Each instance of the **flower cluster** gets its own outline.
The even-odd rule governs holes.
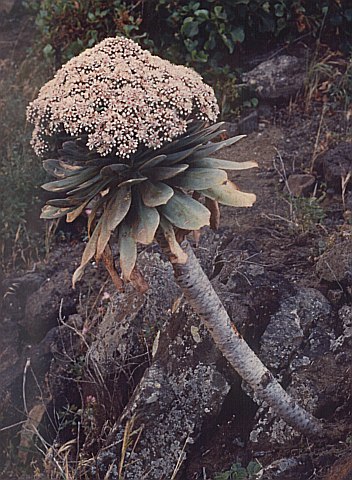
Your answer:
[[[48,150],[50,139],[61,133],[75,137],[86,135],[88,148],[104,156],[112,154],[126,159],[142,147],[156,149],[178,137],[186,131],[190,119],[214,122],[218,114],[218,106],[212,88],[205,84],[196,72],[183,66],[178,66],[151,54],[129,39],[119,37],[105,39],[93,48],[86,50],[63,66],[56,74],[54,78],[42,87],[37,99],[30,104],[27,112],[28,120],[34,124],[32,146],[38,155],[42,155]]]

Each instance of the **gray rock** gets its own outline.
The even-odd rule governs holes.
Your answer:
[[[252,70],[243,75],[243,80],[250,85],[254,87],[261,100],[271,103],[287,102],[296,95],[303,85],[306,71],[305,66],[305,62],[293,56],[281,55],[268,60],[261,63]]]
[[[155,358],[151,366],[145,373],[114,429],[113,435],[109,437],[108,443],[121,446],[126,428],[132,425],[136,435],[131,438],[131,446],[127,450],[125,458],[124,477],[127,480],[146,477],[151,480],[158,480],[162,478],[169,478],[180,469],[191,446],[198,437],[204,424],[214,421],[230,388],[226,381],[216,368],[215,363],[221,356],[211,343],[208,335],[199,323],[199,319],[185,306],[165,325],[157,346],[154,345]],[[104,472],[110,467],[110,479],[118,478],[116,471],[119,460],[116,456],[116,446],[113,450],[103,449],[99,457],[97,469]]]
[[[298,474],[300,480],[304,480],[311,475],[311,463],[310,459],[308,455],[299,455],[301,456],[295,457],[282,458],[273,462],[269,465],[263,469],[261,480],[298,480]]]
[[[290,382],[287,390],[289,394],[310,412],[314,413],[318,408],[322,386],[320,380],[316,374],[311,372],[312,365],[316,366],[321,359],[325,359],[325,355],[330,349],[331,341],[335,338],[331,329],[326,328],[331,312],[330,304],[320,292],[311,288],[302,288],[293,296],[283,299],[277,312],[273,315],[261,339],[260,357],[268,368],[279,374],[279,378],[290,373]],[[282,420],[277,418],[265,404],[261,404],[256,414],[257,424],[250,434],[250,439],[252,443],[284,444],[299,435]],[[334,368],[334,360],[330,368]]]
[[[338,284],[341,291],[342,287],[341,284],[346,283],[350,285],[352,284],[352,239],[348,237],[336,244],[319,257],[316,266],[316,273],[320,279]]]
[[[331,310],[329,302],[326,299],[319,291],[309,288],[303,288],[293,296],[286,299],[282,302],[279,310],[272,316],[268,325],[262,337],[260,355],[263,361],[268,368],[278,371],[287,367],[290,360],[293,355],[300,347],[305,336],[316,323],[321,321],[329,315]]]

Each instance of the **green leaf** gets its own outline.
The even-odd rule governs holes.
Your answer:
[[[225,171],[213,168],[189,168],[186,172],[178,176],[171,181],[173,185],[189,190],[200,190],[210,188],[210,187],[224,183],[227,179],[227,175]]]
[[[80,266],[76,269],[73,275],[72,280],[72,287],[75,288],[76,283],[82,278],[85,269],[90,260],[93,258],[96,252],[97,243],[101,228],[101,219],[100,219],[84,250],[82,257]]]
[[[124,186],[119,188],[118,188],[116,193],[107,205],[101,220],[101,230],[97,244],[97,259],[99,259],[104,251],[106,246],[108,243],[112,233],[125,217],[130,209],[132,199],[131,194],[131,186]]]
[[[160,216],[156,208],[147,207],[142,203],[141,199],[138,199],[136,213],[137,217],[133,224],[133,236],[136,242],[138,242],[147,245],[153,242],[156,231],[159,225]]]
[[[146,181],[145,183],[141,185],[140,190],[143,202],[146,206],[150,207],[154,207],[166,204],[169,199],[173,196],[174,192],[172,188],[164,183],[160,182],[156,182],[154,183],[150,181]]]
[[[93,185],[98,184],[98,183],[101,179],[100,173],[97,175],[96,175],[92,178],[80,184],[78,187],[68,191],[67,192],[68,195],[73,195],[89,189],[93,187]]]
[[[76,166],[72,166],[61,161],[56,159],[48,159],[43,162],[43,166],[46,171],[51,175],[62,179],[75,174],[79,173],[82,169],[82,167]]]
[[[114,164],[110,165],[107,165],[103,167],[100,171],[101,176],[104,177],[112,177],[117,174],[127,171],[129,168],[129,166],[125,164]]]
[[[70,176],[63,179],[43,184],[42,187],[45,190],[53,192],[59,192],[66,191],[72,188],[77,187],[84,182],[90,179],[95,173],[96,169],[84,169],[79,173],[73,176]]]
[[[224,125],[223,121],[205,128],[201,129],[196,129],[196,131],[191,133],[189,132],[177,140],[173,141],[171,144],[167,145],[161,149],[162,153],[168,154],[166,153],[171,150],[170,153],[174,153],[175,149],[180,150],[185,148],[189,148],[194,147],[209,140],[208,136],[214,134],[214,132],[219,132],[220,128]]]
[[[201,158],[191,163],[191,167],[216,168],[220,168],[226,170],[244,170],[256,167],[259,165],[254,161],[238,162],[225,160],[214,158],[204,157],[206,158]]]
[[[123,277],[128,282],[135,265],[137,257],[137,246],[135,241],[132,236],[132,228],[125,221],[120,224],[119,230],[119,242],[120,262],[120,266],[122,271]]]
[[[120,183],[118,186],[120,188],[124,186],[130,186],[142,183],[148,179],[147,177],[139,177],[141,178],[136,178],[127,180]]]
[[[196,36],[199,32],[199,28],[198,23],[197,21],[194,21],[192,17],[186,17],[184,21],[181,28],[181,34],[185,37],[192,38]]]
[[[197,145],[192,147],[184,150],[179,151],[175,153],[167,155],[165,160],[162,165],[166,165],[169,166],[177,163],[189,157],[197,150],[201,147],[201,143],[199,146],[199,144]]]
[[[228,147],[236,143],[240,140],[246,136],[247,135],[238,135],[240,136],[233,137],[223,141],[215,143],[211,142],[205,145],[196,152],[192,157],[192,159],[196,159],[204,157],[210,155],[223,148]]]
[[[194,12],[194,15],[199,19],[203,21],[209,19],[209,11],[205,9],[199,9]]]
[[[222,204],[230,206],[239,207],[251,207],[257,198],[254,194],[250,193],[243,192],[237,189],[236,185],[231,182],[232,181],[228,181],[221,185],[208,189],[199,191],[201,194],[207,197],[217,201]]]
[[[187,230],[197,230],[205,225],[209,225],[210,217],[210,211],[200,203],[192,198],[179,192],[175,192],[174,194],[165,206],[160,207],[161,212],[174,226]]]
[[[233,28],[230,33],[233,41],[236,43],[243,43],[243,42],[245,39],[245,33],[243,27],[239,27],[239,26]]]
[[[153,181],[157,181],[169,179],[181,173],[187,169],[188,169],[189,165],[187,164],[180,164],[174,167],[156,167],[147,171],[143,171],[145,175],[148,175],[149,179]]]
[[[226,11],[225,13],[222,6],[215,6],[214,9],[215,16],[219,19],[226,20],[227,18]]]
[[[175,233],[172,225],[165,217],[161,216],[160,221],[160,225],[164,235],[166,241],[173,256],[172,263],[178,263],[182,264],[186,263],[188,257],[179,244],[176,239]]]
[[[52,56],[54,54],[55,50],[51,44],[47,44],[43,49],[43,52],[46,58],[47,57]]]
[[[166,155],[158,155],[144,162],[139,168],[141,170],[152,167],[154,167],[159,164],[162,163],[163,163],[163,161],[166,157]]]

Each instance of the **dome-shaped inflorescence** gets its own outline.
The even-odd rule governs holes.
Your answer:
[[[64,198],[49,200],[43,209],[42,218],[56,218],[67,215],[67,221],[72,221],[95,199],[88,221],[90,237],[83,254],[81,264],[74,274],[73,283],[80,279],[86,266],[94,256],[98,261],[102,256],[113,233],[118,242],[122,274],[125,280],[129,280],[137,259],[137,243],[150,244],[158,231],[163,234],[176,261],[185,262],[185,255],[176,239],[175,230],[199,230],[203,225],[215,224],[214,218],[218,216],[218,203],[241,207],[252,206],[256,195],[242,192],[228,179],[225,170],[239,170],[255,167],[255,162],[239,162],[222,160],[211,157],[215,152],[238,141],[242,136],[213,143],[222,131],[220,123],[207,126],[216,119],[218,109],[212,89],[203,83],[200,76],[188,68],[173,65],[144,51],[131,40],[117,38],[106,40],[67,63],[57,74],[54,79],[43,87],[37,99],[29,106],[28,117],[34,123],[33,144],[38,154],[42,154],[50,141],[59,143],[58,158],[45,160],[44,168],[58,179],[42,186],[48,191],[66,194]]]
[[[32,144],[37,154],[42,155],[48,148],[53,134],[64,133],[75,136],[87,133],[87,146],[101,155],[113,154],[122,157],[128,157],[142,147],[155,149],[179,136],[186,131],[189,117],[212,122],[216,120],[219,110],[213,91],[196,72],[183,66],[178,66],[151,54],[131,40],[121,37],[105,39],[93,48],[88,49],[65,64],[56,74],[54,78],[42,87],[36,100],[32,102],[28,108],[28,119],[35,125]]]

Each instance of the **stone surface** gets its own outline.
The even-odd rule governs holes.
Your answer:
[[[316,180],[315,176],[308,174],[293,174],[288,177],[287,182],[287,186],[289,191],[293,196],[297,197],[301,196],[305,196],[312,192],[315,184]]]
[[[268,325],[261,339],[261,347],[260,354],[261,358],[267,367],[273,371],[277,372],[287,367],[294,354],[299,350],[304,339],[311,330],[313,326],[322,321],[329,316],[331,310],[330,305],[326,298],[317,290],[309,288],[303,288],[294,295],[283,300],[278,311],[272,316]]]
[[[10,13],[14,6],[16,2],[16,0],[0,0],[0,13]]]
[[[335,147],[322,154],[317,158],[315,163],[317,171],[322,178],[322,180],[326,183],[327,187],[332,189],[338,193],[342,193],[342,179],[346,179],[348,175],[352,176],[352,144],[348,142],[341,142]],[[347,191],[352,189],[352,179],[351,176],[346,188]]]
[[[335,283],[341,291],[346,286],[351,286],[352,282],[352,238],[348,238],[348,237],[337,243],[321,255],[318,260],[316,266],[316,272],[320,280],[322,280]]]
[[[329,473],[325,476],[323,480],[352,480],[352,449],[346,454],[344,455],[336,461],[329,471]]]
[[[89,354],[90,360],[104,367],[120,361],[122,365],[141,353],[138,344],[147,324],[156,326],[151,333],[153,342],[149,356],[149,364],[136,389],[115,425],[107,443],[122,441],[126,428],[133,424],[133,430],[138,433],[138,442],[134,443],[136,437],[131,436],[131,447],[127,449],[124,476],[125,480],[140,478],[147,475],[150,480],[170,477],[180,468],[189,450],[201,431],[204,424],[214,421],[229,390],[227,382],[215,365],[221,357],[199,320],[183,302],[179,290],[174,281],[170,264],[162,260],[159,254],[148,254],[144,251],[139,260],[139,264],[150,285],[150,289],[143,300],[138,293],[118,294],[98,330],[97,339],[93,344]],[[97,468],[100,474],[110,470],[110,479],[118,478],[118,459],[115,449],[101,448]],[[158,271],[158,276],[152,275],[153,269]]]
[[[310,476],[312,469],[311,465],[311,461],[308,455],[301,455],[297,457],[293,457],[283,458],[275,461],[263,469],[262,475],[259,479],[263,480],[306,480]]]
[[[315,413],[324,403],[322,381],[325,377],[323,372],[323,379],[314,371],[319,364],[322,372],[331,371],[335,377],[339,369],[333,357],[326,357],[331,347],[331,343],[335,338],[333,330],[326,328],[331,312],[330,304],[320,292],[311,288],[302,288],[294,295],[283,299],[277,312],[271,317],[267,327],[261,339],[261,347],[259,355],[265,365],[281,379],[290,375],[290,380],[287,389],[288,393],[311,413]],[[256,415],[257,423],[250,435],[251,442],[255,443],[284,444],[299,435],[282,420],[274,416],[271,410],[261,403]]]
[[[296,95],[303,85],[305,74],[305,62],[293,56],[283,55],[274,57],[259,64],[252,70],[243,75],[243,80],[250,85],[254,87],[260,99],[270,103],[274,103],[287,102]]]

